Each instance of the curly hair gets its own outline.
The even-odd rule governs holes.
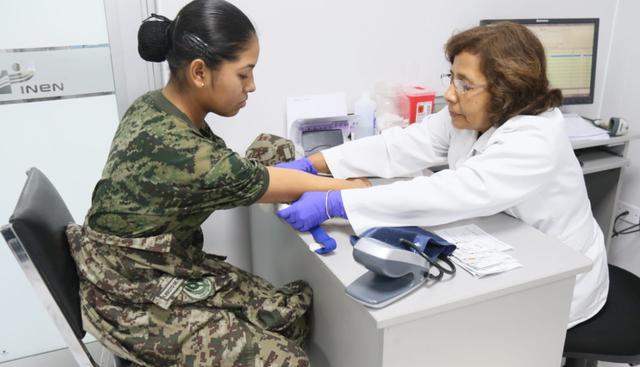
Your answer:
[[[491,97],[488,110],[489,122],[495,126],[500,126],[510,118],[519,115],[536,115],[561,104],[562,94],[559,89],[550,89],[546,73],[546,59],[544,49],[538,38],[528,29],[523,25],[511,22],[500,22],[488,25],[478,26],[454,35],[450,38],[445,46],[445,56],[449,62],[453,63],[456,56],[462,52],[467,52],[479,57],[481,70],[486,78],[488,83],[487,89]]]

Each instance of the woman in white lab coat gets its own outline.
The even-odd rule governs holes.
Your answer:
[[[571,309],[569,327],[596,315],[605,302],[608,290],[608,274],[603,234],[592,214],[582,171],[564,130],[562,114],[558,108],[562,98],[559,90],[549,88],[546,72],[544,49],[536,37],[523,26],[511,22],[473,28],[453,36],[446,44],[446,55],[451,64],[451,72],[442,77],[449,78],[450,84],[444,95],[448,107],[407,128],[394,128],[383,131],[381,135],[350,142],[289,164],[290,168],[330,173],[339,178],[368,176],[398,177],[422,170],[437,162],[448,160],[449,168],[428,176],[383,186],[331,192],[309,192],[278,214],[298,230],[309,230],[330,217],[347,217],[356,233],[378,226],[432,226],[474,217],[489,216],[503,211],[559,240],[594,261],[592,270],[577,277]]]

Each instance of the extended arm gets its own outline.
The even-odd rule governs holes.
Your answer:
[[[322,177],[295,170],[272,167],[268,167],[269,177],[269,185],[267,191],[258,201],[262,203],[285,202],[291,202],[297,200],[304,192],[313,191],[321,191],[338,190],[356,188],[362,188],[370,186],[369,182],[363,179],[355,180],[347,180]]]

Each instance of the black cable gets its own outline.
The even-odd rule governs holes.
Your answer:
[[[454,275],[456,272],[456,268],[454,264],[447,257],[443,255],[438,255],[438,259],[446,263],[449,268],[449,270],[443,268],[439,265],[440,264],[436,265],[439,269],[445,273],[450,275]]]
[[[430,279],[440,280],[443,276],[443,274],[447,274],[454,275],[456,271],[455,265],[448,259],[444,256],[439,256],[438,259],[446,263],[449,269],[444,268],[436,261],[434,261],[430,258],[414,243],[405,239],[401,238],[400,243],[413,250],[426,260],[440,272],[435,276],[429,273],[427,273]]]
[[[437,270],[438,268],[438,274],[436,275],[431,274],[430,270],[426,272],[426,274],[428,278],[433,280],[436,282],[441,280],[442,279],[444,274],[441,268],[436,267]],[[430,261],[430,264],[434,264],[434,263]]]
[[[633,233],[638,232],[640,232],[640,223],[629,226],[620,230],[617,230],[616,227],[618,220],[625,216],[629,214],[629,211],[625,211],[619,214],[618,214],[614,220],[613,231],[612,237],[615,237],[619,235],[624,235]],[[637,228],[639,229],[634,229]]]
[[[603,120],[601,119],[594,119],[586,117],[581,115],[580,117],[587,121],[588,121],[594,125],[595,126],[599,128],[604,129],[595,122],[598,121]]]
[[[635,224],[623,229],[618,232],[618,234],[624,234],[624,235],[633,233],[638,232],[640,232],[640,222],[639,224]],[[639,229],[634,229],[634,228],[638,228]],[[630,230],[633,229],[635,230]]]
[[[613,232],[612,237],[615,237],[619,235],[619,231],[617,231],[616,227],[617,223],[620,218],[629,214],[629,212],[628,211],[624,211],[616,216],[614,220],[613,227]]]

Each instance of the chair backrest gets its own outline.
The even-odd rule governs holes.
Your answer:
[[[40,297],[72,353],[79,366],[98,366],[91,357],[81,340],[85,334],[82,325],[79,294],[79,281],[74,260],[71,255],[65,232],[66,227],[73,219],[63,200],[55,188],[43,173],[36,168],[31,168],[27,173],[28,177],[13,214],[9,219],[10,223],[1,229],[2,234],[28,279]]]

